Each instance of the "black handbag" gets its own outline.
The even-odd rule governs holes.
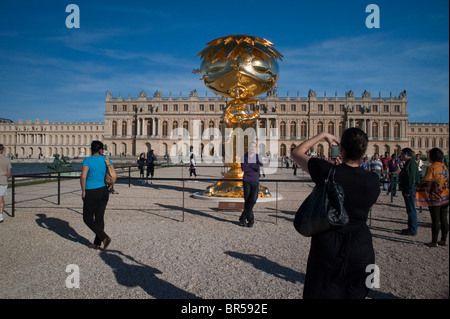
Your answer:
[[[334,176],[336,168],[333,164],[328,173],[327,179],[323,185],[316,185],[311,193],[302,204],[296,213],[294,221],[294,227],[299,233],[307,237],[313,236],[329,230],[341,227],[347,225],[349,221],[348,215],[344,207],[344,191],[341,185],[334,181]]]

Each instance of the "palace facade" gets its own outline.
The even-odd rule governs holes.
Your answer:
[[[90,155],[89,148],[90,142],[95,139],[101,140],[106,144],[108,152],[112,155],[130,155],[135,156],[150,149],[160,156],[167,154],[173,156],[186,155],[192,151],[198,155],[221,156],[221,118],[228,99],[219,96],[209,97],[199,97],[196,91],[192,91],[188,97],[178,96],[163,97],[159,90],[149,97],[143,90],[136,98],[113,97],[109,91],[105,95],[105,123],[55,123],[32,121],[14,123],[6,120],[0,123],[0,143],[5,145],[7,153],[25,157],[37,158],[41,156],[49,157],[56,153],[71,157],[81,157]],[[280,156],[289,156],[292,149],[307,139],[325,130],[339,137],[346,127],[359,127],[367,133],[369,138],[368,156],[378,153],[382,154],[386,152],[398,154],[403,147],[410,147],[417,153],[426,154],[432,147],[440,147],[447,155],[449,151],[449,123],[408,123],[407,99],[405,90],[397,96],[382,97],[381,95],[374,97],[365,90],[359,98],[351,91],[346,92],[344,97],[333,96],[329,98],[325,93],[321,98],[311,89],[306,96],[293,96],[279,97],[275,90],[270,90],[265,97],[259,97],[260,113],[256,133],[261,154]],[[311,151],[319,155],[330,156],[330,148],[325,141]]]

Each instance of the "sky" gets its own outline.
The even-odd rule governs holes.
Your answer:
[[[215,96],[192,71],[200,67],[201,60],[196,56],[211,39],[233,34],[246,34],[266,38],[285,56],[279,64],[278,96],[306,96],[311,88],[319,96],[342,97],[351,89],[359,98],[366,89],[374,97],[398,96],[405,89],[407,93],[409,122],[449,122],[449,0],[385,0],[249,1],[176,1],[160,1],[26,0],[0,0],[0,117],[14,120],[48,120],[52,122],[104,122],[106,91],[115,96],[136,98],[141,90],[151,97],[156,90],[161,91],[163,96],[188,97],[191,90],[197,90],[200,97]],[[71,3],[79,7],[79,28],[68,28],[65,20],[75,12],[66,9]],[[374,24],[376,11],[366,9],[371,3],[378,6],[379,28],[368,28],[366,20]]]

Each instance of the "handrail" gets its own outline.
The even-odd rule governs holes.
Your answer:
[[[16,175],[12,176],[12,185],[11,189],[12,193],[11,216],[15,218],[15,214],[16,206],[15,208],[16,179],[25,177],[32,178],[52,178],[57,179],[57,205],[60,205],[61,201],[61,179],[79,179],[81,176],[67,176],[61,175],[61,173],[76,172],[81,172],[78,170],[72,170],[70,171],[52,172],[46,173],[24,174]],[[131,187],[131,180],[151,180],[180,181],[183,185],[182,189],[183,203],[183,216],[182,221],[184,221],[184,202],[185,180],[193,180],[187,177],[155,177],[151,178],[147,177],[131,177],[131,168],[137,166],[133,165],[134,166],[128,166],[128,176],[118,176],[117,180],[128,180],[128,186]],[[214,178],[196,178],[197,181],[242,181],[242,179]],[[259,182],[266,183],[276,183],[276,193],[278,194],[278,183],[281,180],[275,179],[268,179],[264,178]],[[281,182],[294,183],[303,183],[312,182],[312,179],[297,179],[295,180],[284,180]],[[278,217],[278,196],[276,198],[276,221]],[[56,176],[51,175],[56,173]]]

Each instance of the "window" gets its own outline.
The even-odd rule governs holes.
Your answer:
[[[225,105],[223,104],[221,104],[219,105],[220,111],[223,111],[225,107]]]
[[[126,112],[127,110],[127,105],[122,105],[122,111]]]
[[[285,104],[281,104],[281,111],[284,112],[286,111],[286,105]]]
[[[183,124],[183,136],[187,136],[189,133],[188,134],[189,126],[188,121],[184,121]]]
[[[137,130],[136,121],[133,121],[132,124],[132,128],[131,126],[132,131],[132,135],[137,135]]]
[[[137,105],[132,105],[132,111],[135,112],[136,112],[137,108]]]
[[[389,124],[386,122],[384,122],[383,125],[383,137],[385,138],[389,138]]]
[[[280,156],[286,156],[286,148],[285,144],[281,144],[280,149]]]
[[[372,136],[373,138],[377,138],[379,137],[379,133],[378,124],[379,123],[375,122],[372,125]]]
[[[127,123],[128,122],[124,121],[122,123],[122,136],[126,136],[127,134]]]
[[[330,104],[328,108],[329,113],[330,112],[334,112],[334,105],[332,104]]]
[[[322,132],[323,132],[324,129],[323,122],[319,121],[317,125],[317,134],[318,134]]]
[[[323,104],[319,104],[318,106],[318,110],[319,112],[323,112]]]
[[[214,129],[215,125],[213,121],[210,121],[209,124],[209,134],[212,138],[214,135]]]
[[[396,112],[400,112],[400,105],[394,105],[394,111]]]
[[[214,105],[215,104],[210,104],[209,106],[209,110],[212,111],[214,111],[215,110]]]
[[[200,136],[203,136],[204,131],[205,127],[205,125],[204,121],[201,121],[200,124]]]
[[[304,121],[302,121],[300,125],[301,125],[300,128],[300,132],[301,138],[306,138],[307,136],[307,123]]]
[[[394,138],[400,138],[400,123],[396,122],[394,124]]]
[[[174,104],[173,106],[173,110],[174,112],[178,112],[178,104]]]
[[[147,136],[152,136],[153,134],[153,122],[152,120],[148,120],[147,123]]]
[[[280,137],[285,137],[286,135],[286,124],[283,120],[280,124]]]
[[[204,111],[204,104],[200,104],[199,106],[199,110],[202,111]]]
[[[163,104],[163,111],[167,112],[168,110],[168,105],[167,104]]]
[[[306,112],[307,110],[307,105],[306,104],[302,104],[301,106],[301,110],[302,112]]]
[[[330,121],[328,124],[328,133],[329,133],[333,135],[336,134],[334,133],[335,129],[334,123]]]
[[[296,133],[297,129],[296,122],[292,121],[290,125],[290,137],[296,137]]]
[[[374,112],[378,112],[378,105],[373,105],[372,108],[373,113]]]
[[[384,105],[384,112],[389,112],[389,105]]]
[[[168,125],[167,121],[164,121],[162,124],[162,134],[163,136],[167,136],[168,134]]]
[[[117,136],[117,123],[118,122],[114,121],[112,123],[112,136]]]
[[[295,104],[291,104],[291,111],[294,112],[296,111],[296,105]]]
[[[179,122],[175,121],[174,120],[172,128],[173,132],[174,137],[175,136],[178,136],[178,123]]]
[[[184,111],[186,112],[190,111],[189,110],[188,104],[184,104]]]
[[[117,105],[113,105],[113,112],[117,112]]]

